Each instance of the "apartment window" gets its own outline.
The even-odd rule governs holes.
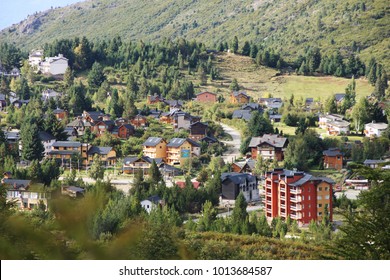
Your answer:
[[[318,212],[318,216],[322,216],[322,212]]]
[[[318,190],[321,191],[322,191],[322,187],[319,187]]]
[[[326,194],[325,199],[329,199],[329,195],[327,195]]]
[[[322,200],[322,196],[320,194],[318,197],[317,195],[317,200]]]
[[[327,187],[325,187],[325,191],[328,191],[330,189]]]
[[[309,217],[311,217],[311,212],[309,212]]]
[[[272,151],[270,149],[269,154],[272,154]]]
[[[322,206],[322,204],[318,204],[318,207],[321,208]]]
[[[311,200],[311,196],[309,194],[308,198],[309,202]]]

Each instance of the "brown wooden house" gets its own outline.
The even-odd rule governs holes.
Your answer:
[[[323,151],[324,168],[329,169],[335,169],[339,170],[342,169],[343,165],[343,154],[340,150],[339,148],[330,148],[330,149]]]
[[[146,127],[148,123],[146,117],[139,114],[130,119],[130,121],[131,125],[135,128],[144,127]]]
[[[250,140],[249,148],[251,148],[251,159],[257,159],[259,155],[264,159],[274,160],[275,158],[279,161],[282,161],[284,158],[284,151],[288,144],[288,139],[279,135],[266,134],[261,137],[252,137],[251,142]]]
[[[203,139],[206,135],[207,137],[208,124],[201,122],[198,121],[190,125],[190,133],[189,138],[196,141],[200,141],[200,139]]]
[[[213,103],[217,102],[217,95],[214,93],[209,92],[205,91],[207,92],[202,92],[196,95],[196,99],[195,100],[199,102],[208,102]]]
[[[130,136],[134,135],[135,130],[133,126],[130,124],[124,124],[120,126],[119,125],[118,132],[118,137],[122,139],[128,139]]]
[[[232,92],[230,96],[230,103],[237,104],[245,104],[250,102],[250,96],[249,96],[244,92]]]

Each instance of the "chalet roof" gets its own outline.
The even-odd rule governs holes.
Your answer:
[[[204,122],[197,121],[195,122],[191,124],[190,123],[190,127],[197,126],[195,125],[200,125],[208,127],[208,124]]]
[[[197,142],[189,138],[186,138],[187,141],[193,146],[200,147],[201,146],[200,143]]]
[[[159,168],[160,172],[162,172],[164,174],[169,173],[173,173],[175,176],[180,175],[183,173],[182,170],[176,167],[167,164],[162,162]]]
[[[261,137],[252,137],[251,141],[250,142],[249,147],[256,147],[262,144],[262,143],[266,143],[272,146],[279,148],[283,148],[286,144],[287,138],[274,134],[265,134]]]
[[[172,138],[168,144],[167,143],[167,147],[179,147],[188,139],[182,138]]]
[[[344,98],[346,94],[344,93],[336,93],[335,96],[336,101],[339,102],[344,99]]]
[[[148,200],[155,204],[160,203],[158,202],[162,200],[158,195],[154,195],[149,197],[145,200]]]
[[[106,155],[111,151],[112,151],[113,148],[111,147],[105,147],[93,146],[87,151],[88,155],[97,154],[102,155]]]
[[[237,110],[233,111],[233,113],[232,118],[235,119],[242,119],[248,121],[250,120],[252,115],[252,111],[248,110]]]
[[[93,126],[91,122],[86,121],[82,121],[82,120],[78,118],[66,125],[68,127],[77,127],[75,128],[84,127],[91,127]]]
[[[153,147],[160,143],[160,142],[164,140],[163,139],[159,137],[149,137],[143,144],[143,146],[151,146]]]
[[[133,125],[129,124],[123,124],[117,128],[124,127],[129,130],[133,130],[134,129]]]
[[[313,180],[314,176],[309,174],[305,174],[304,176],[295,182],[294,183],[290,183],[289,186],[293,186],[293,187],[297,186],[301,186],[311,180]]]
[[[73,155],[79,153],[79,151],[75,150],[52,150],[47,153],[50,155]]]
[[[98,111],[88,111],[83,113],[84,117],[85,117],[89,116],[93,121],[97,121],[101,120],[99,118],[104,116],[104,114],[102,112]]]
[[[274,115],[269,115],[269,119],[272,120],[279,119],[279,121],[282,117],[282,115],[278,114],[272,114]]]
[[[389,124],[383,123],[369,123],[364,125],[366,126],[364,127],[368,128],[380,130],[384,130],[387,129],[388,125]]]
[[[154,159],[157,165],[159,165],[163,162],[162,158],[151,158],[147,156],[143,156],[141,157],[125,157],[123,161],[125,165],[128,165],[135,162],[139,160],[142,161],[149,162],[147,163],[152,163]]]
[[[163,102],[171,107],[182,107],[184,103],[183,101],[179,100],[164,100]]]
[[[335,148],[330,148],[330,149],[323,151],[323,155],[330,157],[341,156],[344,154],[339,150],[341,149]]]
[[[77,148],[81,147],[81,143],[76,141],[57,141],[53,143],[52,147],[56,147],[54,148],[61,147],[70,147]]]
[[[375,160],[367,159],[362,163],[365,165],[378,164],[386,162],[385,160]]]
[[[215,138],[210,136],[206,136],[199,140],[200,142],[204,141],[210,143],[215,143],[220,142]]]
[[[237,97],[241,95],[245,96],[247,98],[251,98],[245,93],[247,92],[241,91],[233,91],[233,93],[232,93],[234,97]]]
[[[6,178],[2,179],[3,184],[5,184],[8,188],[9,189],[26,190],[27,188],[30,184],[31,180],[27,180],[13,179],[4,179]]]
[[[49,133],[44,131],[41,131],[37,134],[39,134],[39,137],[41,141],[48,141],[57,139],[53,136],[53,135]]]
[[[6,99],[5,95],[4,94],[0,94],[0,99],[1,101],[5,101]]]
[[[20,138],[20,132],[18,131],[6,131],[5,134],[7,140],[19,140]]]
[[[65,188],[68,192],[75,193],[84,193],[85,191],[85,189],[83,188],[78,187],[74,186],[67,186],[69,187],[64,187],[64,190]]]
[[[221,174],[221,178],[222,182],[226,181],[227,180],[231,180],[233,183],[238,184],[242,184],[248,181],[251,182],[256,181],[256,177],[247,173],[227,172],[229,173],[223,173]]]
[[[350,126],[350,122],[348,122],[344,120],[336,120],[334,121],[328,122],[328,125],[336,127],[348,127]]]
[[[252,103],[248,103],[241,106],[241,109],[244,110],[257,110],[261,108],[259,104],[257,103],[256,103],[250,102]]]
[[[52,111],[54,112],[52,113],[57,114],[65,112],[65,110],[58,108]]]

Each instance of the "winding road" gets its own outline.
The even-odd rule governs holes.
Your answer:
[[[232,140],[230,141],[221,141],[226,144],[228,148],[228,150],[222,157],[226,163],[230,162],[234,162],[237,157],[238,159],[241,155],[239,149],[240,149],[241,141],[241,136],[239,131],[232,127],[222,123],[219,124],[223,127],[224,131],[232,136]]]

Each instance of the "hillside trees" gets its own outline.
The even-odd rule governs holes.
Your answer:
[[[23,159],[31,161],[32,160],[41,160],[43,157],[44,148],[42,143],[39,137],[39,131],[38,127],[36,123],[27,122],[21,127],[21,131],[20,136],[21,134],[22,149],[21,154]]]

